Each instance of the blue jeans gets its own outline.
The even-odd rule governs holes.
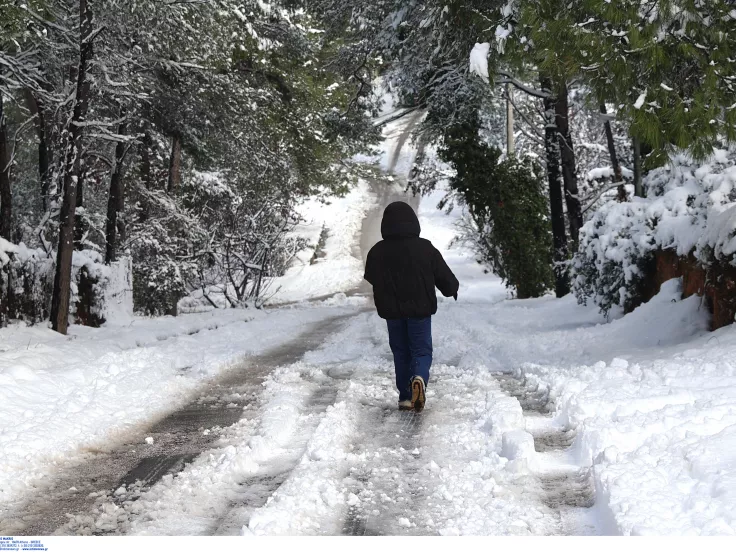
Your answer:
[[[426,386],[429,381],[429,375],[432,357],[431,316],[422,318],[408,318],[387,320],[390,347],[393,353],[396,377],[396,385],[399,391],[399,401],[411,400],[411,381],[414,376],[422,376]]]

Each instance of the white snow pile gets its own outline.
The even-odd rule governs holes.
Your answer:
[[[573,264],[575,294],[582,300],[590,298],[606,312],[614,305],[625,305],[636,293],[638,284],[645,275],[645,266],[656,250],[674,250],[680,257],[692,254],[704,264],[716,259],[734,263],[736,248],[736,146],[726,150],[716,150],[706,164],[700,164],[682,154],[673,157],[668,165],[650,172],[644,181],[648,198],[634,198],[629,202],[611,201],[601,207],[581,230],[580,247]]]

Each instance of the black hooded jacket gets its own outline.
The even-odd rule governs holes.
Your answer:
[[[420,238],[420,227],[418,219],[411,206],[403,202],[394,202],[386,207],[381,224],[382,241],[378,242],[370,251],[367,258],[364,278],[373,286],[374,300],[379,316],[386,319],[425,317],[435,314],[437,310],[435,285],[445,297],[457,296],[459,282],[445,262],[439,251],[428,240]]]

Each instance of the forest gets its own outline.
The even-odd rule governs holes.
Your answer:
[[[138,314],[176,314],[181,300],[195,293],[202,308],[261,306],[271,279],[282,274],[305,243],[291,232],[300,221],[295,207],[305,198],[345,192],[364,170],[351,159],[378,143],[382,123],[416,112],[423,118],[412,136],[419,150],[407,187],[424,195],[443,185],[447,192],[440,208],[464,208],[463,237],[486,267],[503,278],[519,298],[574,292],[581,303],[592,301],[606,313],[616,305],[630,310],[649,296],[657,254],[668,249],[706,271],[717,265],[726,274],[735,250],[736,223],[723,213],[735,199],[730,176],[736,163],[736,36],[736,6],[728,0],[372,0],[255,0],[0,0],[0,325],[19,319],[31,323],[50,321],[53,329],[64,334],[72,321],[97,326],[114,313],[103,308],[111,293],[130,287]],[[381,91],[398,99],[395,113],[377,123]]]

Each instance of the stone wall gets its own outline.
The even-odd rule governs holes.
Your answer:
[[[703,297],[705,304],[712,314],[711,331],[733,323],[736,315],[736,268],[727,262],[719,261],[714,261],[708,266],[704,266],[691,255],[687,257],[680,257],[672,250],[660,250],[655,255],[655,267],[654,272],[651,276],[652,285],[647,287],[647,292],[643,298],[643,302],[647,301],[657,293],[663,283],[673,278],[682,278],[683,298],[695,295]]]

